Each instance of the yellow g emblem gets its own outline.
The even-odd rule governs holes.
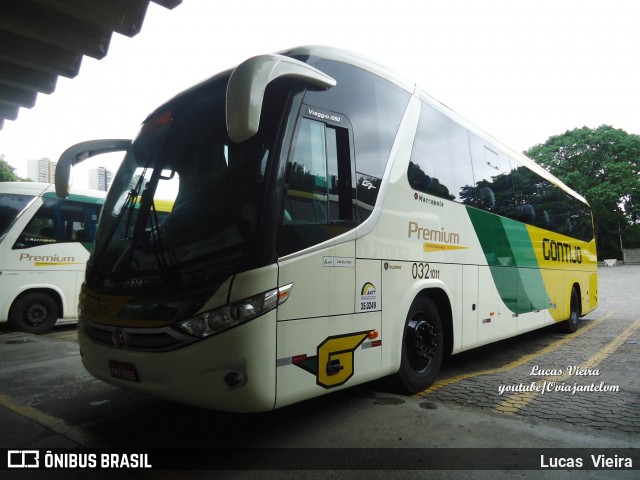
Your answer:
[[[368,337],[369,331],[360,332],[328,337],[317,347],[317,356],[307,357],[304,361],[293,363],[297,366],[310,373],[316,375],[316,384],[325,388],[330,388],[342,385],[348,381],[354,374],[354,352],[364,341]]]
[[[368,332],[361,332],[356,334],[351,334],[347,336],[328,337],[323,343],[318,346],[318,361],[317,384],[325,388],[329,388],[342,385],[352,377],[354,372],[354,350],[367,338]]]

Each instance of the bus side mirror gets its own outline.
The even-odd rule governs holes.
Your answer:
[[[105,153],[120,151],[129,151],[132,141],[125,139],[105,139],[101,140],[94,140],[82,142],[72,146],[63,152],[56,166],[55,177],[55,187],[56,193],[59,198],[66,198],[69,193],[69,185],[71,170],[72,167],[80,163],[93,156]]]
[[[250,58],[237,66],[231,75],[227,86],[226,107],[226,115],[227,131],[230,139],[238,143],[248,139],[255,135],[258,130],[265,90],[268,84],[279,77],[290,77],[299,79],[311,84],[328,89],[336,85],[336,80],[317,69],[295,59],[277,54],[268,54]]]

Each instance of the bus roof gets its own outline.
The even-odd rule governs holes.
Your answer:
[[[340,61],[357,67],[372,73],[393,83],[411,94],[415,91],[415,83],[413,83],[372,59],[360,54],[337,48],[317,45],[310,45],[296,47],[279,53],[286,56],[314,56],[322,59]]]
[[[455,121],[484,140],[488,145],[493,146],[497,149],[513,158],[517,159],[520,163],[541,177],[547,180],[573,197],[586,204],[589,204],[584,197],[566,185],[560,180],[541,166],[523,154],[512,149],[490,134],[473,124],[439,101],[424,91],[418,88],[415,93],[417,97],[432,107]]]
[[[24,194],[37,196],[43,194],[51,184],[38,182],[17,182],[0,182],[0,193]]]
[[[305,45],[278,52],[282,55],[292,57],[317,57],[317,58],[337,61],[352,65],[374,74],[394,84],[428,104],[432,107],[451,118],[502,152],[517,160],[532,171],[560,188],[569,195],[586,204],[586,199],[581,195],[569,187],[542,167],[521,153],[514,150],[459,115],[442,103],[418,87],[412,82],[366,56],[338,48],[318,45]],[[173,98],[156,109],[150,116],[163,109],[169,104],[198,89],[224,74],[230,73],[233,69],[220,73],[180,93]]]
[[[53,193],[55,196],[55,184],[39,182],[0,182],[0,193],[24,194],[27,195],[40,196],[49,193]],[[72,187],[70,193],[73,195],[97,199],[104,199],[106,196],[106,192],[88,189]]]
[[[514,150],[483,130],[479,128],[418,87],[413,83],[374,61],[362,55],[333,47],[312,45],[297,47],[280,53],[287,56],[301,56],[305,55],[344,62],[355,66],[372,73],[393,83],[408,92],[414,95],[437,110],[451,118],[486,141],[489,145],[493,145],[504,153],[516,159],[523,165],[560,188],[568,194],[584,203],[588,203],[584,197],[569,187],[545,169],[521,153]]]

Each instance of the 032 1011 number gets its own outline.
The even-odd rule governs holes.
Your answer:
[[[415,279],[436,279],[440,278],[440,274],[439,270],[432,269],[428,263],[413,263],[412,268],[412,277]]]

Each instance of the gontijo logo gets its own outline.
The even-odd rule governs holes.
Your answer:
[[[313,356],[302,354],[278,360],[277,366],[282,366],[292,364],[316,376],[316,385],[328,389],[345,384],[354,374],[355,363],[354,358],[356,350],[361,347],[372,331],[363,331],[327,337],[317,348],[317,354]],[[371,343],[367,347],[381,346],[381,339]]]
[[[563,242],[552,240],[548,238],[543,238],[542,243],[543,256],[545,260],[557,262],[582,263],[582,251],[580,247]]]

